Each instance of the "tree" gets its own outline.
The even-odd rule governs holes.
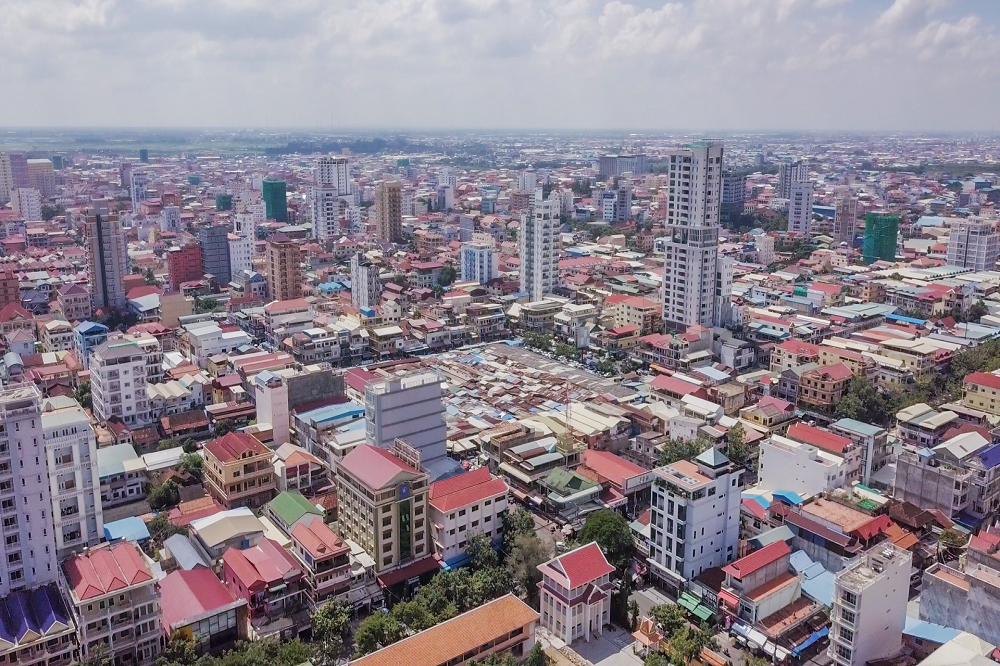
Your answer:
[[[965,546],[967,539],[962,533],[952,528],[947,528],[942,531],[939,537],[939,545],[947,549],[957,548],[961,548]]]
[[[81,666],[111,666],[114,662],[112,656],[108,654],[104,644],[100,644],[88,650],[86,655],[78,662]]]
[[[198,451],[198,445],[196,441],[190,438],[187,438],[182,445],[184,453],[194,453]]]
[[[715,444],[706,438],[699,437],[694,440],[685,440],[681,439],[671,440],[665,443],[658,457],[658,462],[659,466],[667,465],[680,460],[690,460]]]
[[[214,312],[220,309],[220,306],[218,302],[215,298],[207,297],[197,297],[195,300],[195,312],[199,314],[202,313],[207,313]]]
[[[512,569],[508,566],[494,566],[475,572],[471,577],[471,590],[473,605],[481,605],[481,604],[509,593],[515,593],[519,591],[519,584],[513,573]]]
[[[470,557],[470,567],[474,572],[495,567],[499,565],[499,559],[497,554],[490,539],[481,533],[477,533],[469,537],[465,551],[466,555]]]
[[[404,629],[391,614],[376,612],[367,618],[361,623],[354,636],[355,646],[355,658],[359,658],[376,650],[394,643],[401,639],[404,634]]]
[[[481,660],[470,662],[479,666],[518,666],[518,660],[508,652],[499,653],[491,653]]]
[[[519,585],[524,589],[531,605],[537,606],[538,594],[538,584],[541,580],[541,574],[538,570],[538,566],[549,559],[549,554],[537,536],[533,534],[521,534],[515,538],[512,552],[509,557],[512,572]]]
[[[964,318],[968,321],[977,321],[984,315],[988,314],[988,309],[981,299],[972,305],[966,313],[964,313]]]
[[[617,370],[615,360],[608,358],[603,358],[596,363],[595,368],[599,374],[610,375],[615,374]]]
[[[555,352],[556,356],[571,359],[577,358],[579,355],[579,351],[575,345],[563,343],[556,343]]]
[[[172,665],[185,666],[193,664],[197,661],[198,657],[197,651],[194,642],[183,637],[179,633],[175,633],[170,639],[164,649],[159,655],[157,659],[157,666],[164,666],[168,664]]]
[[[224,421],[217,421],[214,426],[214,433],[216,437],[221,437],[236,430],[236,424],[231,420],[226,420]]]
[[[79,404],[86,409],[92,408],[92,403],[91,384],[89,380],[81,382],[74,392],[74,397]]]
[[[687,625],[684,609],[675,604],[662,604],[652,607],[650,614],[656,623],[665,638],[669,639],[671,637]]]
[[[502,517],[502,526],[504,537],[504,549],[509,555],[512,551],[518,536],[525,535],[535,535],[535,526],[532,514],[522,507],[517,506],[504,513]]]
[[[185,526],[178,526],[173,524],[169,520],[167,512],[160,512],[146,525],[155,548],[159,548],[166,539],[175,534],[188,534],[188,528]]]
[[[146,285],[157,285],[158,281],[153,272],[152,268],[147,268],[145,272],[145,281]]]
[[[699,632],[689,626],[685,626],[670,638],[668,646],[668,653],[671,663],[675,666],[686,666],[699,655],[703,646]]]
[[[152,509],[160,509],[178,504],[180,500],[180,494],[178,486],[172,481],[169,480],[151,489],[147,497],[147,499]]]
[[[547,666],[549,660],[541,645],[540,641],[536,640],[525,661],[525,666]]]
[[[726,433],[727,440],[726,455],[735,465],[744,466],[750,457],[750,449],[743,443],[744,433],[744,429],[742,423],[737,423]]]
[[[411,601],[399,603],[394,606],[391,614],[397,621],[412,633],[422,631],[434,626],[437,622],[435,617],[418,597],[418,598]]]
[[[552,344],[552,336],[548,334],[530,331],[523,334],[524,343],[526,346],[545,351],[550,351]]]
[[[628,523],[622,515],[610,509],[602,509],[588,515],[581,531],[579,539],[581,543],[596,542],[604,553],[610,564],[616,568],[620,575],[627,569],[630,563],[634,544],[632,533]]]
[[[320,607],[312,614],[311,621],[313,640],[321,643],[338,642],[342,649],[344,640],[349,633],[351,627],[352,609],[350,605],[340,599],[334,599]]]
[[[51,206],[47,205],[43,205],[41,208],[42,219],[45,221],[50,221],[57,215],[57,211],[56,207]]]
[[[855,378],[850,381],[847,393],[836,406],[835,415],[839,418],[849,418],[870,424],[889,426],[897,410],[891,399],[866,379]]]
[[[644,666],[669,666],[670,662],[666,655],[661,652],[650,652],[646,657],[644,661]]]
[[[629,625],[629,630],[634,632],[638,627],[640,610],[637,601],[634,599],[630,599],[628,603]]]
[[[178,467],[180,471],[188,473],[200,480],[203,478],[204,460],[198,453],[187,453],[182,456],[181,461]]]
[[[457,271],[451,264],[447,264],[440,271],[437,281],[440,286],[446,287],[452,284],[455,280],[457,276]]]

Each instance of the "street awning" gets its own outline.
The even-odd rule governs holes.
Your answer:
[[[739,600],[736,595],[726,590],[719,590],[718,596],[725,604],[734,609],[738,608],[739,604]]]
[[[794,647],[791,653],[793,657],[797,657],[806,649],[829,634],[829,627],[824,627],[812,633],[806,640]]]
[[[380,575],[376,577],[381,587],[385,589],[389,588],[395,585],[420,576],[440,568],[440,564],[438,560],[431,555],[394,570]]]

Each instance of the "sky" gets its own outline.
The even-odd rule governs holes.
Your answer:
[[[0,0],[0,127],[188,127],[346,129],[454,129],[860,131],[963,132],[996,130],[1000,114],[1000,44],[995,0],[396,0]]]

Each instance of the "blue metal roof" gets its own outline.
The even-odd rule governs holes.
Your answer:
[[[304,421],[311,422],[317,424],[348,418],[353,418],[364,415],[365,411],[364,407],[352,402],[346,402],[337,404],[320,407],[297,415]]]
[[[943,644],[953,639],[961,632],[957,629],[951,628],[921,620],[907,616],[905,619],[905,625],[902,633],[906,635],[940,644]]]
[[[760,495],[749,493],[741,493],[741,499],[745,499],[755,501],[765,509],[769,508],[770,502],[766,498]]]
[[[104,524],[104,535],[106,540],[110,542],[125,540],[140,542],[150,539],[150,534],[146,525],[141,518],[135,517],[130,517]]]
[[[987,469],[991,469],[999,464],[1000,464],[1000,443],[979,451],[978,454],[979,458]]]
[[[11,593],[0,599],[0,639],[16,644],[21,641],[29,631],[44,636],[57,623],[69,626],[69,615],[55,584],[48,584],[30,591],[21,590]]]
[[[904,316],[895,314],[887,314],[886,319],[893,321],[897,321],[905,323],[909,323],[920,326],[924,325],[926,322],[926,320],[909,317]]]
[[[801,505],[804,501],[802,497],[795,492],[784,490],[777,490],[772,492],[772,497],[775,499],[780,500],[788,504],[796,506]]]
[[[90,321],[83,321],[75,327],[74,332],[85,333],[98,331],[99,332],[108,332],[109,329],[105,326],[99,323]]]

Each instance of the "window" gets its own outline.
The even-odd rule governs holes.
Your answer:
[[[841,598],[844,603],[851,606],[855,606],[857,602],[857,597],[854,593],[844,590],[841,595]]]

